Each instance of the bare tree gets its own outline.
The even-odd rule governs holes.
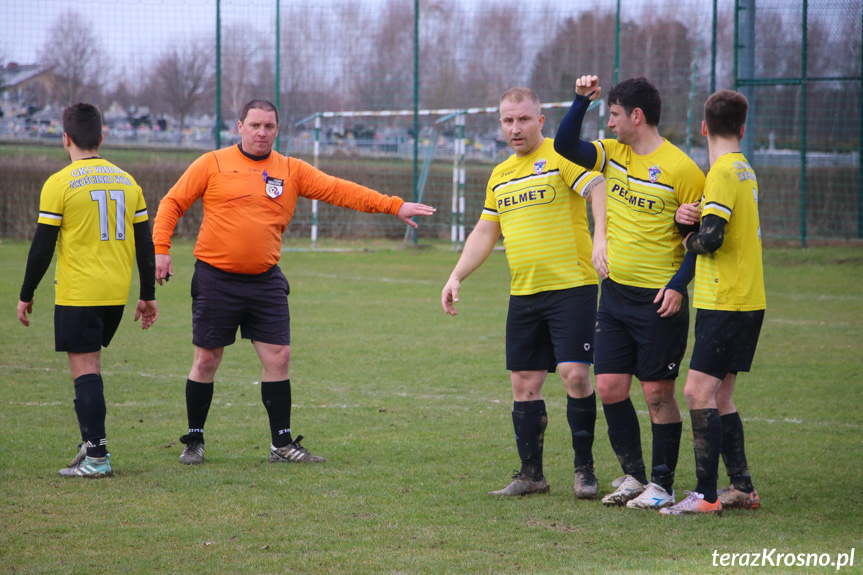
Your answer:
[[[273,93],[274,78],[272,72],[273,58],[263,58],[261,54],[272,54],[272,45],[263,40],[265,35],[256,31],[250,32],[248,25],[235,24],[225,29],[222,36],[222,101],[224,117],[238,117],[243,105],[249,100],[256,97],[260,98]]]
[[[412,106],[413,67],[414,47],[413,39],[414,21],[413,6],[399,0],[387,0],[379,12],[359,25],[364,29],[368,41],[356,47],[351,56],[357,74],[354,80],[358,106],[362,109],[402,109]]]
[[[157,96],[156,101],[161,103],[164,108],[171,111],[175,115],[181,131],[185,128],[186,117],[195,110],[197,105],[212,95],[214,80],[212,42],[193,41],[183,48],[173,48],[166,51],[158,58],[150,87],[155,89]]]
[[[359,23],[360,4],[348,3],[336,14],[343,25],[334,25],[335,13],[327,6],[310,6],[290,3],[282,13],[282,30],[290,26],[290,33],[283,33],[279,41],[281,54],[280,87],[282,126],[288,128],[297,120],[308,116],[314,112],[343,109],[345,105],[352,106],[349,102],[351,78],[356,72],[349,63],[354,47],[361,42],[365,31]],[[260,71],[259,77],[272,78],[273,63],[271,59],[262,61],[261,65],[267,68]],[[301,22],[303,26],[291,26],[292,22]]]
[[[55,19],[48,28],[57,32],[50,35],[41,49],[39,57],[43,64],[54,65],[54,73],[57,81],[54,87],[54,99],[62,105],[84,100],[99,101],[106,78],[110,77],[110,67],[109,60],[102,48],[98,37],[81,15],[73,11],[67,11]]]

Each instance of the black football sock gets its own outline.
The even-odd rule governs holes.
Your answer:
[[[592,393],[586,398],[574,398],[567,395],[567,418],[572,436],[572,444],[574,452],[574,466],[588,465],[592,466],[594,462],[592,452],[597,412],[596,403],[596,394]]]
[[[538,480],[543,477],[542,463],[544,434],[548,421],[544,399],[524,402],[514,402],[512,416],[518,453],[522,463],[521,468],[521,473],[532,479]]]
[[[671,494],[675,471],[678,460],[682,429],[682,422],[663,424],[652,423],[652,460],[651,481],[664,488],[667,492]]]
[[[733,487],[746,493],[750,493],[755,490],[752,484],[745,453],[743,424],[738,412],[734,412],[721,416],[722,430],[722,438],[721,455]]]
[[[697,485],[695,491],[703,495],[705,500],[710,503],[715,503],[717,496],[717,480],[722,438],[722,427],[719,415],[718,409],[697,409],[690,411],[691,423],[693,434],[693,445],[695,457]]]
[[[291,406],[291,392],[290,379],[278,381],[261,381],[261,393],[262,401],[268,413],[272,445],[277,448],[286,446],[293,442],[290,426]]]
[[[639,420],[630,397],[620,402],[609,404],[602,404],[608,428],[608,434],[611,445],[619,461],[624,473],[633,477],[643,484],[647,483],[645,468],[642,452]]]
[[[80,376],[74,380],[75,395],[74,406],[78,421],[82,440],[86,446],[87,456],[92,457],[105,457],[107,453],[105,428],[106,408],[103,389],[103,381],[101,375],[97,373],[91,373]]]
[[[183,436],[187,439],[195,439],[203,442],[203,437],[204,427],[210,407],[214,391],[214,382],[204,383],[187,379],[185,392],[186,396],[187,417],[189,430],[189,436]]]

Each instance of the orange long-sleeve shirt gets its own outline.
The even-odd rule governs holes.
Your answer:
[[[260,274],[279,262],[281,248],[281,236],[291,219],[300,196],[368,213],[397,214],[404,201],[397,196],[388,196],[352,182],[327,175],[301,160],[284,156],[274,151],[266,159],[256,160],[248,157],[236,145],[205,154],[194,162],[160,202],[153,233],[156,254],[168,254],[177,221],[196,200],[201,198],[203,203],[203,219],[194,251],[195,257],[226,272],[245,274]]]

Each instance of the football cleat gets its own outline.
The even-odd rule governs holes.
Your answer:
[[[646,489],[646,485],[641,483],[631,475],[627,475],[625,479],[616,490],[602,499],[603,504],[607,506],[624,506],[629,501],[639,496]]]
[[[186,444],[179,459],[180,463],[188,465],[195,465],[202,464],[204,460],[204,440],[202,436],[198,435],[193,436],[189,435],[185,435],[180,438],[181,443]]]
[[[109,477],[113,475],[113,471],[109,462],[110,453],[101,458],[85,456],[77,465],[59,470],[59,475],[66,477],[75,477],[96,478]]]
[[[589,464],[585,464],[575,468],[575,476],[573,490],[576,498],[587,499],[595,498],[598,493],[598,484],[593,466]]]
[[[672,506],[660,509],[659,512],[662,515],[686,515],[709,514],[721,515],[723,508],[722,503],[717,499],[715,503],[710,503],[704,500],[704,496],[701,493],[686,491],[688,496],[680,502]]]
[[[638,509],[659,509],[675,505],[673,489],[670,494],[662,487],[657,484],[650,482],[642,493],[634,499],[629,500],[626,504],[627,508]]]
[[[519,472],[512,476],[512,482],[500,490],[489,492],[488,495],[499,496],[525,496],[537,494],[549,493],[549,485],[543,476],[538,479],[532,479]]]
[[[718,490],[718,499],[722,504],[723,508],[733,509],[737,508],[753,510],[760,508],[760,499],[756,490],[749,493],[736,489],[733,485],[729,486]]]
[[[297,436],[295,440],[286,446],[278,448],[271,446],[271,450],[269,458],[269,462],[274,463],[322,463],[327,460],[323,457],[317,456],[312,454],[306,449],[299,444],[304,436]]]

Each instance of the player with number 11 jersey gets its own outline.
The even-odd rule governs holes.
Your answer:
[[[57,250],[58,255],[55,279],[57,305],[76,306],[125,305],[128,299],[135,253],[134,224],[147,221],[148,216],[142,189],[128,173],[99,157],[78,160],[51,176],[46,182],[41,193],[38,223],[61,227]],[[74,254],[70,254],[68,246],[74,246]]]

